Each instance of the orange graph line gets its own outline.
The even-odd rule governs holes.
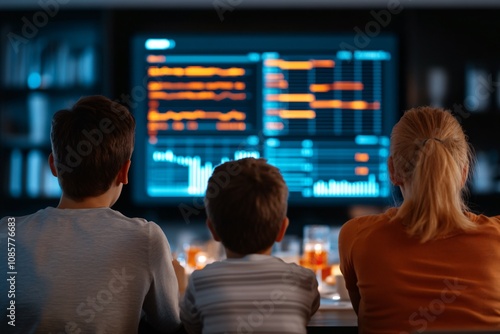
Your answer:
[[[316,115],[315,111],[311,110],[280,110],[278,115],[282,118],[287,119],[313,119],[317,116]]]
[[[155,136],[159,130],[168,130],[169,128],[169,124],[165,122],[151,122],[153,123],[148,123],[148,134],[151,136]],[[171,127],[173,130],[180,131],[185,129],[186,128],[189,130],[197,130],[198,128],[198,123],[193,121],[190,121],[185,124],[177,121],[172,123]]]
[[[159,106],[159,102],[156,100],[150,100],[148,103],[149,110],[150,109],[157,109]]]
[[[283,80],[284,78],[284,74],[282,73],[267,73],[265,78],[267,81],[278,80]]]
[[[213,82],[148,82],[148,91],[173,90],[212,90],[243,90],[247,87],[244,82],[220,81]]]
[[[147,125],[148,129],[148,133],[152,133],[156,134],[158,130],[168,130],[168,124],[166,123],[148,123]]]
[[[233,109],[229,112],[225,113],[218,111],[206,111],[202,110],[186,111],[182,111],[176,112],[170,110],[164,113],[160,113],[156,110],[150,110],[148,113],[148,121],[152,122],[165,121],[197,120],[202,119],[215,119],[221,121],[228,121],[233,120],[240,121],[246,119],[246,114],[242,112]]]
[[[365,89],[363,83],[359,82],[338,81],[328,84],[311,84],[310,87],[310,91],[313,92],[327,92],[333,90],[361,90]]]
[[[355,153],[354,160],[357,162],[368,162],[369,160],[369,154],[365,153]]]
[[[280,59],[269,59],[265,60],[265,66],[272,67],[278,67],[285,70],[308,70],[312,69],[313,65],[310,61],[287,61]]]
[[[177,121],[172,123],[172,129],[176,131],[180,131],[184,130],[185,126],[183,122],[177,122]]]
[[[369,173],[369,168],[367,167],[356,167],[355,170],[355,174],[358,175],[368,175]]]
[[[313,94],[270,94],[265,98],[269,101],[290,102],[313,102],[315,98]]]
[[[281,80],[277,81],[266,81],[266,82],[265,86],[268,88],[274,88],[287,89],[288,87],[288,81],[284,80]]]
[[[312,63],[314,67],[332,68],[335,66],[335,62],[332,60],[311,60]]]
[[[323,109],[321,108],[330,109],[344,109],[365,110],[375,110],[380,109],[380,103],[376,101],[372,103],[364,101],[352,101],[330,100],[318,100],[310,102],[311,108],[318,109]]]
[[[332,68],[336,65],[333,60],[320,60],[298,61],[288,61],[280,59],[266,59],[265,62],[265,66],[274,67],[278,67],[284,70],[309,70],[315,67],[325,67]]]
[[[166,57],[163,55],[148,55],[147,58],[147,62],[150,63],[164,63],[166,61]]]
[[[166,76],[186,76],[209,77],[214,76],[229,77],[242,76],[246,73],[244,68],[231,67],[226,69],[215,67],[189,66],[184,68],[182,67],[169,67],[165,66],[163,67],[149,67],[148,72],[149,77]]]
[[[216,128],[217,130],[226,131],[242,131],[246,129],[246,124],[243,122],[233,122],[229,123],[221,122],[217,122],[216,124]]]
[[[280,110],[278,109],[267,109],[266,111],[266,115],[275,116],[279,116],[279,114]]]
[[[198,123],[194,121],[188,121],[187,124],[187,129],[190,130],[198,130]]]
[[[237,100],[246,100],[246,93],[233,93],[225,91],[218,94],[212,91],[202,91],[198,92],[186,91],[173,93],[161,92],[148,92],[149,99],[175,100],[212,100],[219,101],[224,99]]]
[[[273,130],[283,130],[284,128],[284,124],[280,122],[267,122],[266,125],[266,129]]]

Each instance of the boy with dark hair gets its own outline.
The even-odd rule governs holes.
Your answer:
[[[15,266],[7,268],[7,242],[3,242],[1,268],[3,272],[14,272],[12,283],[2,280],[0,286],[3,296],[14,287],[12,299],[0,298],[0,305],[3,310],[14,307],[14,312],[7,310],[7,321],[2,321],[2,327],[10,333],[137,333],[141,318],[150,326],[166,333],[177,331],[180,325],[178,302],[178,284],[167,239],[159,226],[143,219],[126,217],[110,208],[119,198],[123,185],[128,183],[128,174],[134,143],[135,120],[127,108],[103,96],[88,96],[80,99],[71,109],[59,111],[53,116],[51,134],[52,152],[48,158],[53,175],[57,177],[63,192],[57,208],[48,207],[33,214],[21,217],[6,217],[0,221],[0,235],[14,236]]]
[[[192,273],[181,306],[181,318],[188,333],[290,333],[306,333],[306,326],[310,318],[318,309],[320,299],[316,277],[312,271],[293,264],[289,264],[270,255],[273,244],[282,240],[289,223],[286,213],[287,207],[288,189],[278,169],[262,159],[246,158],[240,160],[228,162],[216,167],[208,183],[205,199],[208,226],[215,240],[222,242],[227,256],[226,260],[209,264],[203,269]]]

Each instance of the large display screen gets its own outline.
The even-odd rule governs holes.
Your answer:
[[[136,145],[134,154],[133,199],[138,204],[173,204],[204,196],[207,182],[215,166],[226,161],[247,157],[263,157],[280,169],[288,185],[290,204],[308,204],[357,203],[386,200],[391,193],[387,165],[390,132],[398,114],[397,65],[397,44],[394,36],[376,36],[365,48],[356,48],[354,35],[222,35],[216,34],[184,35],[163,33],[135,36],[132,45],[133,88],[144,87],[146,94],[137,103],[133,111],[137,120]]]

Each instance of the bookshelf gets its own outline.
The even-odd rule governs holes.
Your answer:
[[[1,205],[7,207],[9,201],[40,203],[40,200],[54,201],[61,194],[56,178],[52,176],[47,161],[50,150],[50,127],[52,115],[58,110],[68,108],[82,96],[94,94],[106,94],[109,87],[105,87],[103,76],[104,53],[103,26],[102,14],[93,15],[74,13],[67,15],[60,13],[42,26],[38,27],[36,33],[27,34],[25,18],[32,18],[34,14],[22,12],[13,12],[9,14],[3,13],[0,28],[3,37],[0,46],[0,152],[3,161],[0,167],[0,195],[3,199]]]

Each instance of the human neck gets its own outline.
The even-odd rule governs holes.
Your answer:
[[[237,259],[242,258],[250,254],[242,254],[236,253],[230,250],[226,247],[223,247],[225,248],[226,256],[229,259]],[[259,252],[253,253],[251,254],[254,254],[271,255],[272,247],[270,247],[267,249]]]
[[[69,197],[64,194],[61,196],[60,201],[57,207],[59,209],[80,209],[103,208],[110,207],[114,204],[116,200],[110,191],[109,191],[101,195],[93,197],[87,197],[83,199],[79,200],[75,200]]]

